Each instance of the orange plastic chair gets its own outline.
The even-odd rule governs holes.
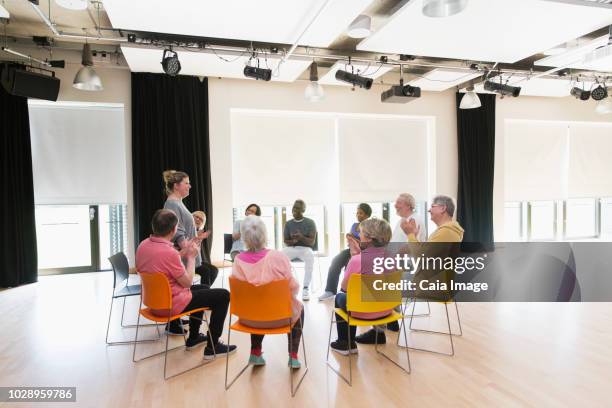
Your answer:
[[[252,334],[264,335],[269,334],[291,334],[291,324],[292,314],[291,301],[292,297],[288,280],[282,280],[274,281],[264,285],[256,286],[230,276],[229,280],[230,292],[230,306],[229,325],[227,344],[230,344],[231,330]],[[265,322],[286,319],[288,325],[272,328],[255,328],[241,324],[240,319]],[[304,356],[305,370],[296,387],[294,388],[293,370],[290,370],[291,393],[293,398],[308,371],[304,338],[302,334],[302,348]],[[226,356],[226,366],[225,385],[226,391],[250,365],[248,363],[234,378],[228,385],[229,356]],[[239,320],[232,325],[232,315],[236,315]]]
[[[204,362],[193,367],[170,376],[166,376],[167,370],[167,356],[169,351],[184,347],[181,345],[168,350],[168,341],[169,336],[166,335],[166,339],[165,350],[136,360],[136,348],[140,316],[155,322],[168,324],[172,321],[196,312],[210,310],[206,307],[189,310],[179,314],[171,315],[172,305],[172,295],[170,285],[166,276],[160,272],[138,272],[141,279],[142,289],[142,293],[135,338],[134,342],[133,361],[136,362],[164,353],[164,377],[166,380],[192,370],[208,363]],[[160,316],[152,313],[152,309],[159,310],[168,310],[168,316]],[[206,314],[202,314],[207,326],[209,339],[212,338]],[[143,304],[147,307],[142,309]]]
[[[393,310],[396,307],[402,305],[402,296],[401,291],[392,292],[392,300],[373,301],[373,300],[364,301],[361,294],[365,291],[371,291],[372,289],[362,282],[362,274],[352,274],[349,279],[347,290],[347,312],[339,308],[334,308],[331,313],[330,328],[326,362],[329,367],[345,381],[348,385],[352,386],[352,364],[351,353],[348,354],[349,364],[349,376],[348,380],[340,371],[339,368],[334,367],[329,360],[332,326],[336,322],[334,318],[336,314],[350,326],[362,326],[385,325],[390,322],[396,321],[400,320],[400,334],[404,325],[404,315]],[[379,349],[376,335],[375,351],[404,371],[405,373],[410,374],[411,368],[409,353],[406,347],[407,368],[403,367],[401,364],[394,360]],[[391,310],[390,315],[374,320],[362,319],[351,316],[355,312],[366,313],[387,311]],[[387,275],[384,279],[395,282],[399,282],[402,274],[398,272],[394,272]],[[404,339],[407,343],[406,332],[404,329]],[[350,331],[349,332],[349,345],[351,344]]]

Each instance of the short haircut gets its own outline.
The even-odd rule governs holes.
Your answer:
[[[303,199],[298,199],[294,202],[293,206],[299,205],[303,208],[304,212],[306,209],[306,204]]]
[[[366,237],[372,240],[375,247],[380,247],[384,246],[388,244],[391,238],[392,234],[391,228],[386,220],[377,218],[370,218],[360,223],[361,233]]]
[[[358,205],[358,209],[360,209],[369,217],[370,217],[372,213],[372,209],[370,205],[366,203],[361,203]]]
[[[151,223],[152,230],[154,235],[159,237],[168,235],[175,227],[178,223],[178,218],[175,213],[171,210],[165,209],[158,209],[154,214]]]
[[[452,198],[444,195],[439,195],[434,197],[432,203],[435,204],[440,205],[444,205],[449,216],[453,217],[454,215],[455,210],[455,206],[454,202]]]
[[[261,216],[261,210],[259,206],[257,204],[253,203],[251,204],[249,204],[245,209],[245,210],[251,208],[249,207],[254,207],[256,208],[256,212],[255,215],[260,216]]]
[[[241,237],[245,244],[246,249],[249,251],[258,251],[264,249],[267,244],[267,232],[266,227],[263,221],[259,216],[253,215],[249,215],[241,222],[240,229]]]
[[[411,194],[407,193],[403,193],[398,196],[398,200],[405,202],[412,210],[416,210],[416,203],[414,198]]]

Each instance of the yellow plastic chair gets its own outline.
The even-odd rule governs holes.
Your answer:
[[[392,298],[392,300],[378,301],[369,300],[365,301],[362,298],[362,290],[373,292],[373,289],[362,283],[362,274],[352,274],[349,280],[347,291],[347,312],[337,307],[332,311],[331,316],[326,362],[329,367],[349,385],[352,386],[352,364],[351,353],[348,354],[349,364],[349,379],[341,374],[339,369],[330,364],[329,358],[332,328],[336,321],[334,318],[337,313],[350,326],[364,326],[383,325],[395,321],[400,320],[400,333],[404,333],[405,341],[407,341],[406,332],[403,328],[404,322],[404,315],[397,312],[393,309],[402,304],[402,294],[399,290],[384,294],[385,299]],[[352,317],[352,313],[356,312],[363,313],[369,313],[386,311],[392,310],[390,315],[374,320],[369,320]],[[405,347],[408,366],[407,369],[387,355],[378,348],[377,337],[376,338],[375,349],[377,353],[383,356],[408,374],[410,374],[411,370],[410,360],[408,348]],[[400,272],[395,272],[384,277],[386,281],[399,282],[401,277]],[[351,341],[349,329],[349,336],[348,343],[350,348]]]
[[[141,279],[142,287],[142,292],[140,308],[134,341],[133,362],[138,362],[164,353],[164,379],[166,380],[207,364],[206,362],[201,363],[193,367],[169,376],[166,375],[167,371],[167,360],[168,352],[186,346],[179,346],[169,349],[168,348],[169,335],[166,335],[165,350],[142,358],[136,359],[136,346],[139,342],[138,337],[140,318],[142,316],[149,320],[159,323],[164,323],[168,325],[172,321],[180,318],[184,316],[189,316],[193,313],[203,311],[203,321],[206,322],[208,333],[208,339],[212,338],[208,321],[205,312],[210,309],[206,307],[192,309],[175,315],[161,316],[153,314],[152,309],[172,311],[172,297],[171,288],[166,275],[160,272],[138,272]],[[212,362],[216,357],[216,353],[213,359],[208,362]],[[146,307],[142,308],[143,303]],[[192,316],[199,320],[196,316]]]
[[[227,344],[231,344],[230,337],[232,330],[253,334],[265,335],[272,334],[289,334],[291,344],[292,314],[291,301],[292,297],[288,280],[282,280],[274,281],[264,285],[256,286],[230,276],[229,280],[230,292],[230,308]],[[241,324],[240,319],[266,322],[287,319],[287,325],[273,328],[255,328]],[[304,357],[305,371],[294,389],[293,369],[289,370],[292,397],[294,397],[308,370],[304,337],[302,332],[302,348]],[[226,360],[225,389],[229,389],[232,385],[249,366],[248,364],[228,383],[229,357],[227,354]],[[236,323],[232,324],[232,315],[236,315],[239,319]]]

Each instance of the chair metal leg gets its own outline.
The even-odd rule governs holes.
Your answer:
[[[163,351],[156,353],[137,359],[136,358],[136,344],[142,341],[134,342],[133,362],[137,362],[153,357],[164,354],[164,379],[167,380],[198,368],[204,365],[206,365],[215,360],[216,356],[216,352],[213,359],[207,362],[203,362],[192,367],[169,376],[167,376],[167,362],[168,352],[185,347],[186,346],[177,346],[172,348],[168,348],[169,338],[166,334],[166,341],[165,348]],[[207,325],[207,331],[211,337],[210,329],[206,315],[204,310],[203,320],[199,319],[197,320],[205,321]],[[136,335],[135,340],[137,340],[138,331],[139,325],[136,325]],[[140,313],[137,321],[139,324],[140,317]],[[166,324],[170,323],[169,318]],[[141,301],[141,307],[142,305],[142,299]],[[213,353],[214,351],[214,345],[213,347]],[[159,328],[158,333],[159,335]]]
[[[437,334],[441,334],[445,335],[449,334],[448,332],[436,331],[435,330],[417,329],[412,327],[412,316],[411,319],[409,327],[411,331],[420,332],[432,333]],[[457,316],[458,323],[459,327],[459,333],[454,333],[453,334],[451,330],[448,331],[454,336],[462,336],[462,329],[459,314],[457,303],[458,302],[452,301],[455,305]],[[428,314],[429,316],[430,311],[429,307],[429,303],[427,300],[428,310],[429,310]],[[418,315],[414,314],[413,317],[418,317],[421,315]],[[444,302],[446,306],[448,302]],[[413,314],[414,312],[414,307],[413,309]],[[416,305],[416,300],[415,303]],[[448,310],[447,313],[448,315]]]
[[[292,397],[294,397],[308,372],[308,365],[306,355],[306,351],[303,330],[303,322],[300,318],[300,327],[302,346],[304,358],[305,370],[303,374],[300,378],[296,387],[294,388],[293,383],[294,385],[293,376],[293,371],[294,370],[290,369],[291,385],[291,391]],[[291,330],[289,334],[290,336],[290,344],[292,344],[292,335]]]
[[[329,356],[331,345],[330,346],[331,340],[331,334],[333,323],[336,322],[334,318],[335,312],[336,311],[332,310],[331,316],[329,337],[328,340],[328,345],[326,363],[329,368],[330,368],[350,386],[352,386],[352,370],[351,359],[350,344],[351,346],[350,337],[350,326],[348,327],[349,331],[349,339],[348,346],[349,350],[348,354],[349,362],[349,378],[347,379],[340,371],[340,367],[336,368],[331,364],[329,360]]]
[[[114,297],[111,297],[111,304],[110,308],[106,334],[106,345],[123,345],[132,344],[137,340],[131,341],[133,340],[117,341],[108,341],[110,323],[112,315],[113,304],[115,299]],[[154,342],[160,340],[161,338],[157,324],[144,324],[139,327],[152,326],[156,326],[158,337],[153,339],[148,339],[138,340],[138,342],[143,343]],[[134,328],[134,327],[138,328],[139,325],[123,325],[122,323],[122,328]],[[125,297],[123,297],[123,309],[125,306]],[[123,320],[123,310],[122,312],[122,322]],[[140,317],[140,313],[138,313],[138,318]]]
[[[397,362],[386,354],[380,350],[378,348],[378,337],[376,334],[375,339],[375,351],[397,366],[409,375],[411,372],[411,365],[410,361],[408,348],[406,348],[406,353],[408,365],[408,369],[404,368],[401,364]],[[400,333],[404,324],[403,318],[402,317],[402,321],[400,324]],[[406,336],[405,330],[404,332],[404,336]],[[398,339],[399,337],[399,332],[398,334]]]
[[[444,301],[448,328],[448,332],[443,332],[427,330],[412,329],[410,326],[410,331],[421,332],[448,335],[450,340],[451,349],[451,353],[446,353],[434,350],[414,347],[408,346],[407,339],[405,337],[406,345],[404,346],[399,346],[409,349],[428,352],[438,354],[449,356],[454,356],[454,347],[453,336],[456,334],[453,334],[451,329],[450,320],[448,309],[448,303]],[[413,317],[411,314],[410,324],[411,326]],[[404,329],[406,331],[405,326]],[[413,311],[414,314],[414,308]]]
[[[228,385],[228,381],[229,361],[229,353],[226,353],[226,362],[225,385],[225,389],[228,390],[235,382],[246,370],[249,366],[248,362],[232,380]],[[228,332],[227,345],[232,344],[230,343],[231,335],[231,313],[230,315],[228,325]]]

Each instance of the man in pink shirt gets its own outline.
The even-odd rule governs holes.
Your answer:
[[[177,231],[178,219],[175,213],[170,210],[156,210],[152,220],[152,228],[153,234],[139,245],[136,254],[136,265],[139,273],[162,272],[168,279],[172,294],[172,310],[153,310],[154,314],[161,316],[173,315],[197,308],[207,307],[211,309],[210,330],[211,340],[199,332],[204,312],[193,313],[190,318],[189,325],[189,336],[186,342],[186,348],[191,349],[207,340],[207,345],[204,350],[204,359],[212,359],[216,355],[230,353],[235,350],[236,346],[223,344],[219,339],[222,333],[224,321],[227,314],[229,302],[229,292],[224,289],[210,289],[204,285],[192,285],[195,269],[195,259],[198,253],[198,248],[196,242],[191,242],[182,249],[180,253],[175,249],[171,240]],[[186,267],[181,261],[181,257],[186,260]]]

